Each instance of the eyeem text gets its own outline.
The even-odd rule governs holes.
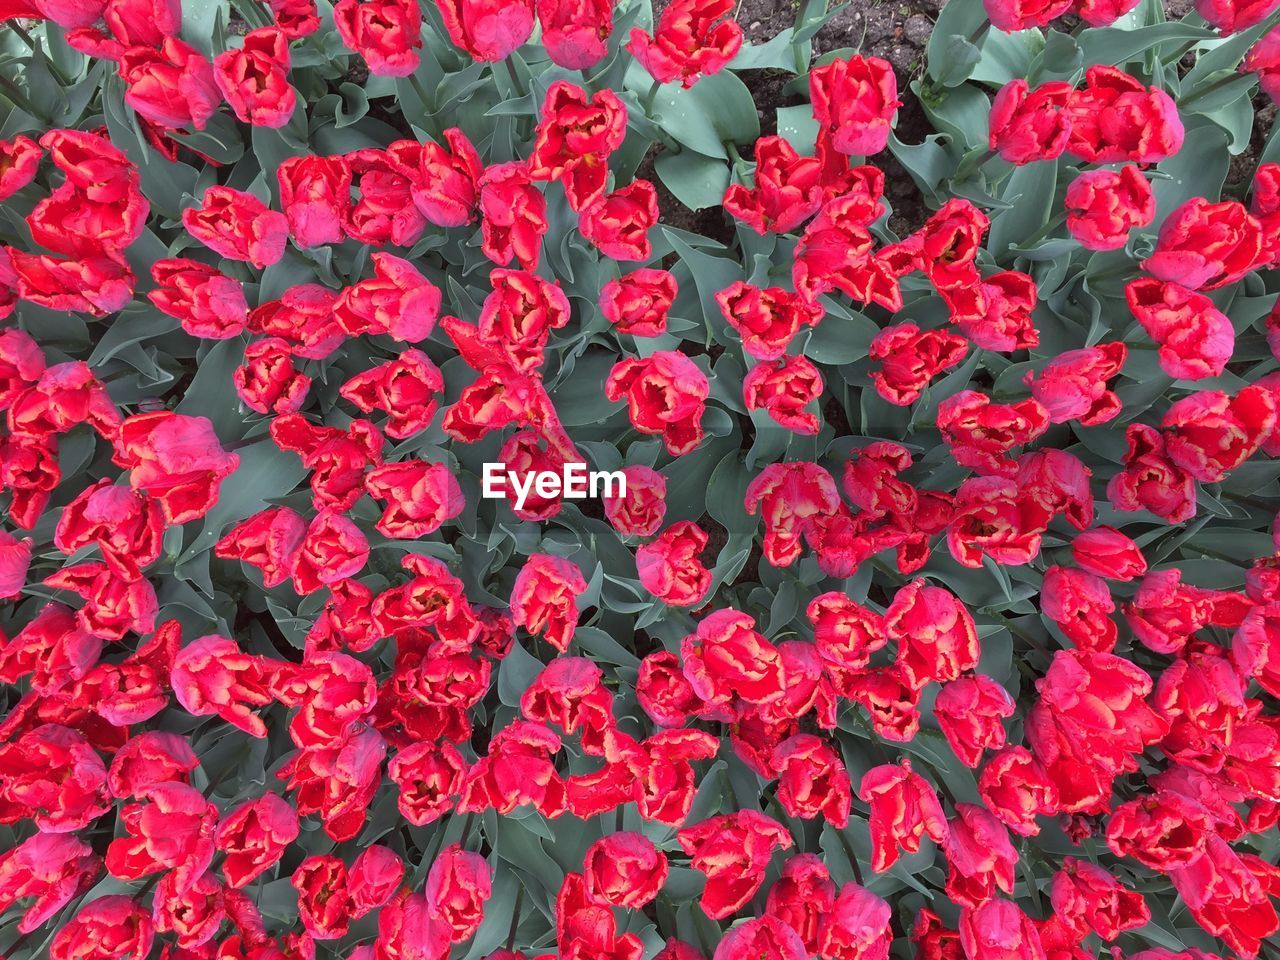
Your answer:
[[[566,499],[578,499],[626,496],[626,475],[620,471],[589,471],[583,463],[566,463],[560,473],[553,471],[532,471],[521,473],[508,470],[506,464],[489,462],[483,465],[482,484],[482,496],[486,498],[505,498],[508,487],[515,493],[514,509],[521,510],[531,492],[541,499],[560,497]]]

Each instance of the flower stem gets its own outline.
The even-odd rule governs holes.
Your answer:
[[[612,61],[606,57],[604,66],[599,69],[596,73],[591,74],[587,68],[583,68],[580,72],[583,78],[582,86],[590,91],[594,91],[597,83],[612,66]]]
[[[408,76],[410,84],[422,103],[424,114],[429,109],[432,104],[432,100],[423,86],[421,81],[415,73]]]
[[[656,120],[653,114],[653,108],[658,92],[662,85],[661,81],[654,79],[649,89],[643,102],[643,111],[645,116],[651,120]]]
[[[1067,213],[1063,210],[1051,218],[1038,230],[1023,242],[1021,246],[1025,248],[1043,239],[1066,221]]]
[[[441,821],[432,839],[429,851],[422,861],[429,870],[430,865],[434,863],[443,847],[443,841],[448,829],[449,823]]]
[[[20,24],[16,19],[8,21],[10,29],[23,41],[28,48],[35,52],[37,48],[33,38]]]
[[[995,150],[989,149],[981,154],[974,156],[969,160],[961,163],[953,179],[955,181],[963,181],[970,175],[976,173],[989,161],[998,154]]]
[[[735,143],[731,140],[724,140],[723,144],[730,157],[737,175],[741,183],[745,186],[749,186],[750,182],[745,163],[738,150]]]
[[[506,941],[506,951],[513,951],[514,945],[520,918],[520,913],[524,897],[525,891],[523,883],[520,883],[518,890]]]
[[[443,140],[443,131],[439,120],[434,113],[434,98],[430,96],[416,73],[409,75],[408,79],[412,88],[422,104],[422,119],[425,126],[429,128],[434,138],[439,142]]]
[[[468,813],[460,834],[459,843],[463,849],[468,849],[467,845],[471,835],[472,830],[477,814],[473,811]]]
[[[855,879],[859,886],[864,886],[864,881],[860,866],[858,860],[846,835],[844,830],[833,828],[839,837],[853,871]]]
[[[524,88],[511,57],[506,57],[505,62],[507,71],[512,83],[513,89],[517,97],[523,97],[527,92]]]

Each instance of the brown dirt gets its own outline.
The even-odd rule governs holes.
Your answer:
[[[787,93],[785,88],[793,78],[792,74],[779,70],[746,70],[739,73],[740,78],[751,92],[757,108],[762,137],[777,134],[777,108],[798,105],[806,102],[805,97],[797,93]],[[744,152],[743,157],[750,156]]]
[[[815,47],[818,54],[846,48],[858,49],[865,55],[881,57],[894,65],[901,84],[918,75],[923,65],[923,52],[943,0],[912,0],[902,3],[884,2],[880,0],[851,0],[815,37]],[[795,22],[798,7],[792,0],[741,0],[736,17],[750,42],[764,42]]]
[[[814,38],[815,56],[846,48],[882,58],[893,64],[904,105],[899,111],[895,135],[905,143],[920,143],[931,128],[908,85],[923,72],[925,50],[936,16],[945,0],[910,0],[904,3],[891,3],[880,0],[851,0]],[[888,227],[902,237],[921,225],[930,213],[912,179],[887,151],[874,158],[886,175],[886,196],[893,210]],[[663,223],[726,241],[732,234],[732,227],[722,210],[689,211],[667,192],[653,171],[652,157],[647,157],[636,174],[651,180],[658,189]],[[777,133],[777,108],[805,103],[804,94],[785,90],[793,77],[785,71],[753,70],[739,74],[756,101],[762,136]],[[797,0],[741,0],[735,16],[749,42],[761,44],[795,23],[798,11]],[[665,0],[655,2],[655,16],[666,6]],[[750,148],[744,145],[743,156],[751,160]]]
[[[817,33],[814,42],[816,56],[842,49],[857,49],[861,54],[880,57],[893,65],[904,105],[899,111],[895,135],[905,143],[920,143],[930,129],[922,109],[910,92],[909,83],[920,76],[924,67],[924,54],[935,20],[944,0],[909,0],[900,4],[878,0],[852,0]],[[901,237],[919,226],[930,213],[910,176],[887,151],[874,159],[886,172],[886,196],[894,210],[888,226]],[[794,23],[798,12],[795,0],[741,0],[736,16],[749,42],[763,43]],[[791,75],[774,71],[748,71],[740,75],[755,96],[763,136],[776,131],[776,108],[804,102],[804,96],[784,92]]]
[[[886,151],[875,160],[885,173],[885,194],[892,209],[888,223],[890,229],[899,237],[904,237],[920,227],[931,213],[915,181],[893,155]],[[905,101],[898,113],[895,135],[904,143],[917,144],[922,142],[931,129],[920,103],[908,90],[905,96],[899,95]]]
[[[1256,172],[1259,161],[1277,117],[1277,106],[1264,94],[1259,93],[1253,99],[1255,120],[1249,146],[1241,153],[1232,157],[1224,190],[1239,199],[1245,199]]]

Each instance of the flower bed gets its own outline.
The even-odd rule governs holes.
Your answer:
[[[9,960],[516,960],[883,960],[1200,960],[1277,955],[1280,820],[1280,459],[1280,320],[1270,268],[1280,256],[1280,152],[1259,114],[1280,90],[1280,0],[1204,0],[1178,20],[1153,0],[951,0],[939,9],[919,76],[902,86],[889,61],[828,42],[846,12],[803,0],[775,35],[746,40],[730,0],[612,6],[605,0],[0,0],[0,493],[0,954]],[[906,137],[907,111],[931,132]]]

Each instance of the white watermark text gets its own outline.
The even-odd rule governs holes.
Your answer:
[[[584,463],[575,462],[565,463],[561,472],[548,470],[520,472],[508,470],[507,464],[488,462],[483,465],[482,482],[482,496],[486,498],[506,498],[508,489],[515,494],[514,508],[521,511],[531,493],[544,500],[560,497],[564,499],[611,498],[626,496],[626,475],[620,471],[589,471]]]

